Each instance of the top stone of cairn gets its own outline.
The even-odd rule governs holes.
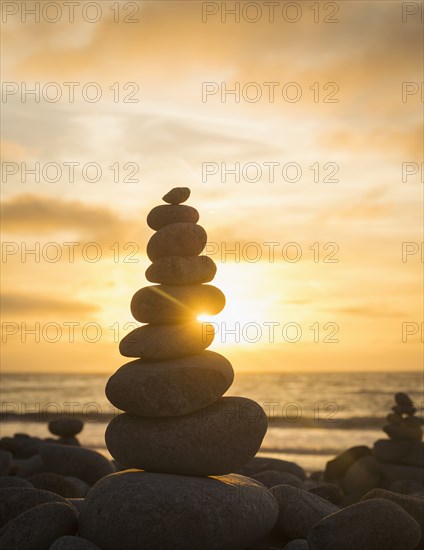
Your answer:
[[[166,194],[162,198],[163,201],[170,204],[180,204],[184,202],[189,198],[190,194],[190,189],[186,187],[176,187],[171,190]]]

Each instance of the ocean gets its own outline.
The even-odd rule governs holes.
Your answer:
[[[419,372],[390,373],[236,373],[235,381],[226,395],[237,395],[255,399],[269,415],[269,427],[259,454],[297,462],[310,471],[324,468],[326,462],[343,450],[354,445],[372,445],[376,439],[388,437],[381,430],[392,404],[394,393],[398,391],[408,392],[423,419],[423,374]],[[1,374],[1,436],[8,436],[20,431],[41,437],[49,436],[45,417],[53,418],[70,411],[79,412],[86,422],[84,429],[79,438],[82,444],[108,455],[104,440],[104,433],[107,423],[117,411],[107,400],[104,394],[104,388],[109,375],[69,374]]]

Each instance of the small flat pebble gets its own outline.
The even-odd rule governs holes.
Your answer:
[[[167,203],[174,204],[179,204],[185,202],[190,196],[191,190],[187,187],[176,187],[172,189],[162,197],[162,200]]]
[[[156,207],[151,210],[147,217],[147,223],[149,227],[155,230],[158,230],[167,225],[175,223],[197,223],[199,219],[199,212],[194,208],[188,205],[172,204],[162,205]]]
[[[77,516],[75,508],[68,504],[61,502],[51,502],[38,505],[27,510],[16,517],[12,520],[0,530],[0,547],[5,550],[48,550],[55,540],[63,535],[72,535],[76,533],[77,529]]]
[[[200,225],[191,223],[178,223],[167,225],[152,235],[147,245],[147,255],[152,262],[162,257],[174,255],[179,256],[196,256],[200,254],[206,245],[207,239],[206,231]]]
[[[198,256],[172,256],[174,255],[160,258],[152,263],[146,270],[146,277],[148,281],[155,283],[178,285],[195,284],[207,283],[213,280],[217,270],[216,265],[210,257],[204,255]]]

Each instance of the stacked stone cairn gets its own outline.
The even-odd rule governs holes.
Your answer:
[[[256,402],[240,397],[222,397],[232,383],[234,375],[230,362],[218,353],[206,350],[214,338],[214,325],[197,320],[200,314],[218,314],[225,306],[225,297],[216,287],[206,284],[214,278],[216,266],[210,258],[200,255],[206,244],[206,232],[197,222],[200,216],[195,208],[183,204],[191,194],[189,188],[174,188],[162,198],[167,203],[153,208],[147,218],[148,225],[156,231],[148,242],[147,253],[152,263],[146,271],[146,279],[155,284],[138,290],[131,300],[131,311],[136,320],[145,324],[128,334],[119,344],[122,355],[136,359],[122,366],[107,382],[106,394],[111,403],[124,412],[110,422],[106,431],[106,447],[123,470],[102,479],[89,493],[80,512],[79,534],[105,550],[151,548],[181,550],[242,550],[264,537],[276,522],[278,511],[277,501],[261,483],[241,475],[231,474],[254,457],[267,430],[267,416]]]

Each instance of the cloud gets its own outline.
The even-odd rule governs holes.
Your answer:
[[[46,315],[59,315],[62,317],[68,315],[77,315],[79,318],[88,316],[101,310],[97,305],[76,300],[66,300],[50,296],[46,296],[26,294],[4,294],[1,299],[2,311],[3,316],[10,316],[17,315],[21,316]]]

